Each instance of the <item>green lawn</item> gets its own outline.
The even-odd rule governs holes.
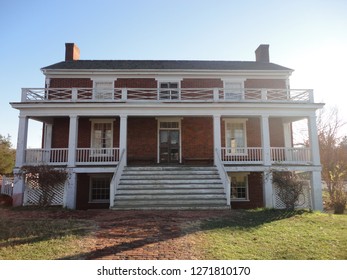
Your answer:
[[[0,220],[0,260],[15,260],[19,259],[24,260],[47,259],[59,259],[68,256],[83,253],[84,246],[81,242],[83,236],[89,232],[94,227],[87,221],[72,219],[34,219],[10,219],[1,217]]]
[[[199,237],[199,248],[202,252],[204,259],[251,259],[272,260],[301,259],[310,260],[327,259],[331,260],[338,259],[347,259],[347,215],[335,215],[302,211],[287,212],[278,210],[255,210],[240,212],[240,215],[216,221],[210,221],[203,224],[203,230]]]

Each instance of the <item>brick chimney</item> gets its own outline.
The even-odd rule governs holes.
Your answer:
[[[256,60],[258,62],[265,62],[269,63],[270,62],[269,55],[269,45],[267,44],[262,44],[255,50]]]
[[[80,56],[80,51],[77,45],[73,43],[65,43],[65,61],[68,61],[79,60]]]

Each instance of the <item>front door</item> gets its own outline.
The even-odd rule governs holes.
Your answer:
[[[179,151],[180,150],[179,143],[179,130],[165,129],[160,129],[159,134],[159,153],[160,163],[179,163],[180,158]]]

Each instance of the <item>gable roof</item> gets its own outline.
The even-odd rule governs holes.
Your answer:
[[[294,70],[273,63],[252,61],[218,61],[188,60],[74,60],[72,61],[64,61],[42,68],[42,70],[208,70],[212,71],[225,70],[244,70],[267,71],[292,71]]]

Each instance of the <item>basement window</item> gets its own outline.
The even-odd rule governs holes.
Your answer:
[[[99,202],[104,203],[109,202],[110,196],[110,177],[108,176],[93,176],[91,177],[90,178],[90,202],[94,202],[97,203]]]
[[[244,201],[248,200],[248,173],[229,173],[230,184],[231,192],[231,200],[238,201]]]

